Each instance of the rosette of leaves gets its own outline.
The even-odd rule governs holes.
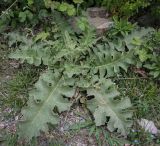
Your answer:
[[[34,136],[38,136],[41,131],[48,131],[47,123],[58,124],[58,114],[54,110],[56,107],[59,112],[69,110],[71,104],[68,99],[73,96],[75,87],[87,91],[88,96],[93,96],[94,98],[87,102],[87,106],[94,115],[96,126],[104,125],[106,123],[109,130],[113,132],[116,128],[122,135],[127,135],[127,128],[130,127],[131,123],[130,119],[132,115],[131,111],[126,111],[131,105],[129,98],[117,98],[119,95],[115,85],[110,80],[106,80],[105,77],[116,76],[122,69],[126,71],[128,67],[134,63],[134,50],[138,45],[132,42],[138,33],[139,39],[145,36],[147,32],[139,35],[140,31],[131,33],[126,36],[113,40],[102,40],[96,38],[92,30],[89,30],[84,32],[77,37],[74,33],[70,33],[66,31],[54,33],[52,39],[45,37],[45,39],[37,40],[16,34],[9,34],[10,38],[10,46],[14,46],[16,43],[17,50],[9,56],[12,58],[17,59],[37,66],[43,64],[48,66],[48,71],[40,76],[39,80],[35,85],[35,89],[31,91],[28,103],[22,110],[23,119],[19,127],[19,131],[20,137],[27,137],[30,139]],[[57,35],[58,35],[58,39],[53,39]],[[108,116],[111,120],[106,120]]]

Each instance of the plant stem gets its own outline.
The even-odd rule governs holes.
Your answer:
[[[10,9],[16,4],[18,0],[16,0],[4,11],[2,11],[2,14],[0,16],[1,17]]]

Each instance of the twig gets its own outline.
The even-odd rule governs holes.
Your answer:
[[[3,97],[7,98],[6,94],[5,96],[1,91],[0,93]]]
[[[14,6],[15,2],[16,4],[18,0],[16,0],[4,11],[2,11],[2,14],[0,16],[1,17],[10,9]]]

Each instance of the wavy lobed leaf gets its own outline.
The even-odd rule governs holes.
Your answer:
[[[35,89],[30,92],[30,96],[29,98],[28,105],[22,109],[22,113],[23,117],[22,121],[19,126],[19,133],[20,137],[25,137],[29,139],[30,139],[34,136],[38,136],[40,133],[40,131],[45,131],[45,133],[48,129],[47,123],[56,124],[57,124],[59,120],[58,115],[53,109],[57,108],[59,112],[65,111],[69,109],[71,105],[71,104],[66,97],[65,99],[64,96],[67,97],[72,97],[74,94],[74,89],[71,88],[66,86],[63,86],[63,82],[62,78],[55,78],[55,76],[51,71],[47,71],[49,72],[42,74],[39,80],[35,85]]]
[[[129,98],[118,99],[114,99],[119,95],[119,93],[115,88],[114,84],[110,81],[112,80],[106,80],[102,86],[100,86],[100,88],[93,89],[89,89],[87,92],[89,96],[94,96],[94,98],[88,101],[87,104],[88,108],[90,109],[94,116],[95,120],[96,126],[100,126],[105,124],[107,122],[107,127],[112,133],[116,128],[117,130],[117,131],[123,135],[127,135],[127,129],[129,127],[131,127],[132,123],[130,119],[132,118],[132,113],[128,111],[123,111],[126,109],[131,107],[131,103]],[[109,117],[109,120],[107,121],[107,117]]]
[[[103,45],[99,46],[93,50],[94,54],[90,55],[90,58],[88,59],[89,65],[88,67],[92,69],[90,71],[93,73],[91,74],[100,72],[99,73],[101,77],[108,76],[112,76],[119,73],[121,68],[126,71],[128,70],[129,65],[134,63],[133,58],[133,50],[126,52],[121,52],[114,50],[110,49],[110,45],[109,47],[108,45],[102,46]]]

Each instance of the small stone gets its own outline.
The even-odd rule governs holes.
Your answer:
[[[10,64],[13,68],[17,69],[20,68],[20,63],[18,62],[10,62]]]
[[[15,121],[18,121],[19,117],[17,115],[15,118]]]
[[[59,130],[62,132],[64,132],[64,128],[62,127],[61,126]]]
[[[9,79],[12,77],[8,75],[4,78]]]
[[[10,108],[6,108],[4,111],[4,112],[9,113],[13,112],[12,111],[12,109]]]
[[[88,139],[89,143],[94,143],[94,139],[91,137]]]
[[[96,28],[97,35],[103,35],[104,33],[104,31],[105,33],[107,29],[111,27],[110,26],[114,23],[109,20],[104,18],[102,18],[98,17],[94,18],[89,17],[88,19],[90,24],[91,25]]]
[[[142,120],[137,120],[138,123],[144,130],[149,132],[153,134],[157,134],[158,132],[158,130],[153,121],[150,121],[146,119],[140,119]]]

